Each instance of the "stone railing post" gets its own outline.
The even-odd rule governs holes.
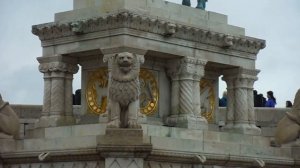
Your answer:
[[[252,134],[257,135],[261,133],[260,129],[255,126],[255,115],[253,105],[253,86],[254,82],[257,78],[258,70],[253,70],[238,68],[239,69],[225,70],[223,79],[227,84],[227,115],[226,114],[227,119],[225,129],[231,132],[234,132],[246,134]]]
[[[207,62],[199,59],[191,58],[184,58],[176,62],[172,62],[169,69],[172,73],[171,72],[172,84],[171,103],[172,103],[171,107],[172,112],[167,121],[170,126],[174,126],[187,128],[200,129],[207,129],[207,122],[205,118],[201,117],[201,111],[200,104],[201,106],[200,94],[200,90],[199,83],[201,79],[204,74],[204,67]]]
[[[44,73],[44,98],[42,115],[38,122],[36,123],[36,127],[48,127],[66,125],[75,124],[75,119],[73,118],[72,93],[72,86],[73,74],[78,72],[79,67],[73,62],[68,62],[62,59],[62,56],[55,56],[51,57],[41,57],[37,60],[41,63],[39,67],[40,72]]]

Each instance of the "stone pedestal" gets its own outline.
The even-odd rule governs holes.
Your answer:
[[[131,168],[144,168],[144,160],[151,151],[153,146],[150,143],[150,137],[143,137],[143,129],[107,129],[105,135],[101,135],[97,137],[97,142],[98,144],[97,149],[100,153],[105,159],[105,168],[124,168],[122,167]]]

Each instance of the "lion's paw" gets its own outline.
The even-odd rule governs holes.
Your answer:
[[[107,125],[107,128],[120,128],[121,125],[120,120],[117,119],[115,120],[110,121]]]
[[[128,123],[128,128],[133,128],[140,129],[141,127],[140,123],[139,125],[137,121],[138,120],[129,120]]]

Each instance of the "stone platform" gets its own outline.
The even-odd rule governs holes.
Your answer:
[[[113,133],[105,133],[106,128],[106,124],[92,124],[88,125],[81,125],[45,128],[31,132],[31,138],[15,141],[13,145],[11,141],[0,141],[2,146],[10,144],[11,148],[1,148],[1,157],[3,162],[6,167],[10,166],[15,167],[21,162],[23,167],[34,167],[40,165],[43,167],[47,167],[52,164],[46,162],[50,161],[59,166],[72,164],[85,165],[104,167],[105,156],[112,145],[116,147],[118,143],[127,147],[123,148],[126,152],[131,151],[134,156],[145,158],[143,163],[149,167],[156,167],[153,165],[167,165],[162,167],[172,166],[184,165],[188,167],[204,165],[237,166],[278,167],[276,168],[292,167],[299,164],[299,152],[294,153],[300,148],[289,145],[280,148],[270,147],[270,138],[258,136],[220,132],[187,129],[171,127],[148,125],[142,125],[143,130],[136,132],[133,130],[118,130]],[[39,155],[50,153],[43,161],[39,160]],[[138,155],[134,154],[138,150]],[[120,153],[122,150],[116,150]],[[111,136],[115,136],[110,140]]]

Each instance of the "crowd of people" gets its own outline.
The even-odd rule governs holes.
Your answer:
[[[274,95],[273,91],[268,91],[267,94],[267,98],[264,97],[262,93],[258,94],[257,90],[255,90],[253,91],[254,103],[254,107],[267,107],[274,108],[276,105],[277,104],[276,99]],[[222,98],[219,99],[219,107],[226,107],[227,105],[227,94],[226,90],[223,94]],[[292,106],[292,102],[290,101],[286,101],[286,106],[287,108],[291,108]]]

